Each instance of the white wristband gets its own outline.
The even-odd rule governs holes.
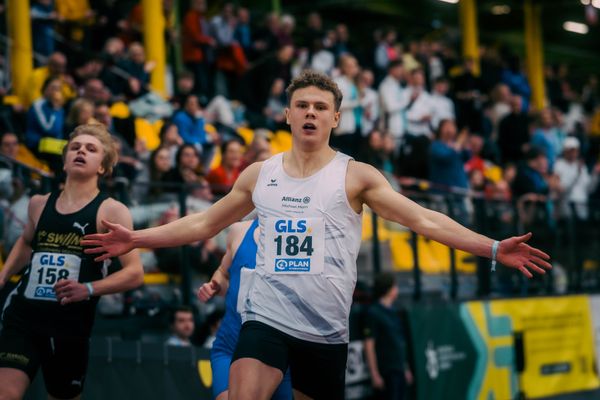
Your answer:
[[[497,253],[499,245],[500,242],[496,240],[493,242],[492,249],[492,256],[491,267],[491,271],[494,272],[496,271],[496,267],[497,259],[496,261],[497,255]]]
[[[94,289],[92,285],[92,283],[88,282],[89,283],[85,283],[86,288],[87,287],[89,294],[88,298],[90,298],[92,297],[94,293]]]

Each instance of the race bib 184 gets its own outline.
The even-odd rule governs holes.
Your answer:
[[[268,273],[277,274],[321,274],[324,266],[324,222],[322,218],[267,218],[265,222],[265,268]]]
[[[56,301],[56,296],[54,290],[54,285],[61,279],[68,279],[78,281],[80,272],[81,260],[78,256],[71,254],[40,252],[33,255],[31,265],[31,270],[28,283],[25,292],[25,297],[29,299],[35,300]]]

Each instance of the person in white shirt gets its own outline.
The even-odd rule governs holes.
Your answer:
[[[433,108],[433,113],[431,121],[431,128],[435,131],[438,127],[441,120],[448,119],[454,120],[456,119],[454,102],[447,96],[449,88],[449,81],[444,77],[440,77],[435,80],[431,96],[431,100]]]
[[[580,146],[578,138],[573,137],[567,137],[563,144],[563,156],[557,160],[554,167],[554,172],[558,177],[560,182],[561,200],[561,214],[564,216],[572,216],[572,211],[571,202],[574,206],[575,214],[577,218],[584,220],[588,218],[588,197],[595,189],[598,183],[600,174],[600,163],[597,163],[591,175],[583,161],[579,156],[579,150]]]
[[[391,135],[395,139],[398,148],[405,131],[405,111],[410,101],[410,97],[406,96],[408,92],[401,86],[405,71],[401,60],[397,60],[390,63],[388,69],[388,74],[380,84],[378,89],[381,106],[381,129]]]
[[[353,156],[356,154],[357,146],[357,138],[360,138],[360,125],[362,112],[361,107],[361,101],[358,88],[356,85],[355,80],[360,71],[358,62],[355,57],[345,54],[340,57],[339,66],[341,75],[333,80],[342,92],[343,98],[340,110],[340,120],[338,125],[333,131],[330,140],[330,145],[344,153]]]
[[[366,69],[360,72],[357,83],[360,95],[360,101],[362,110],[361,133],[364,140],[375,128],[376,123],[379,117],[379,100],[378,93],[372,87],[374,80],[374,76],[371,70]]]

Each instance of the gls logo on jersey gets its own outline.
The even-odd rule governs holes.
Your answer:
[[[299,220],[295,221],[291,220],[279,220],[275,222],[275,229],[277,233],[303,233],[307,231],[306,224],[306,220]],[[294,226],[294,221],[296,223]]]
[[[56,256],[49,254],[43,254],[40,258],[40,264],[44,266],[56,266],[60,267],[64,266],[65,262],[65,256],[63,255]]]

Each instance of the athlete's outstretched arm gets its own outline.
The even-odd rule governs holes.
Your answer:
[[[466,251],[475,255],[491,258],[494,240],[472,231],[454,221],[445,215],[421,206],[393,190],[383,175],[373,167],[363,163],[351,162],[348,169],[349,178],[347,182],[355,179],[359,199],[383,218],[402,224],[417,233],[451,247]],[[525,244],[531,238],[531,233],[522,236],[509,238],[501,241],[498,248],[497,255],[498,262],[506,266],[520,270],[526,277],[532,277],[531,271],[542,274],[552,266],[547,262],[550,257],[542,251]]]
[[[104,222],[109,231],[105,234],[95,234],[85,236],[81,244],[94,247],[84,251],[90,254],[102,254],[95,260],[100,261],[127,253],[135,248],[149,248],[172,247],[183,245],[212,237],[229,225],[239,220],[250,212],[254,207],[252,200],[252,193],[260,168],[261,163],[255,163],[247,168],[240,176],[233,187],[230,193],[202,213],[189,215],[165,225],[137,231],[133,231],[118,224]]]
[[[230,277],[228,272],[234,257],[247,231],[251,225],[253,221],[245,221],[232,225],[227,237],[226,251],[219,266],[212,276],[210,281],[203,284],[197,291],[197,296],[201,301],[206,302],[216,295],[224,296],[228,290]]]
[[[138,250],[133,250],[119,257],[122,269],[100,280],[95,281],[91,283],[93,290],[93,295],[98,296],[130,290],[140,286],[143,282],[143,267]],[[81,283],[71,280],[61,280],[54,287],[58,301],[64,304],[85,300],[89,297],[90,293],[85,283]],[[102,205],[99,210],[99,219],[105,219],[114,223],[118,222],[127,229],[131,229],[133,225],[131,214],[125,205],[112,199],[108,199]]]
[[[35,228],[48,196],[42,196],[36,195],[31,198],[28,207],[28,218],[22,234],[14,244],[0,273],[0,288],[2,288],[11,277],[21,271],[27,265],[30,260],[32,251],[31,242],[35,233]]]

